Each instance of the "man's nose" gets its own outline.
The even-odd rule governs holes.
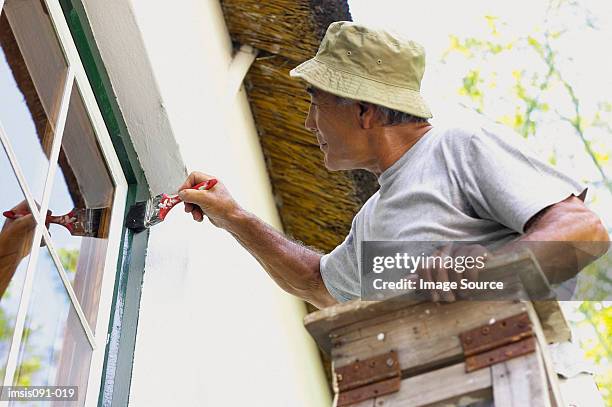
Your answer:
[[[309,111],[304,124],[306,129],[312,132],[316,132],[317,130],[315,122],[312,111],[312,105],[311,103],[309,110]]]

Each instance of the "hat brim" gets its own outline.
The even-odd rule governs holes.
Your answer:
[[[338,96],[376,104],[395,110],[411,114],[418,117],[429,118],[433,117],[430,110],[418,91],[384,83],[334,68],[312,57],[290,71],[290,76],[301,79],[315,87]]]

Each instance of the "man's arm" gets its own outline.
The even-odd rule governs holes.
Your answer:
[[[244,247],[255,257],[265,270],[282,289],[320,308],[338,303],[329,293],[323,282],[320,271],[320,262],[321,254],[290,240],[258,218],[240,207],[233,199],[223,184],[219,182],[215,187],[207,191],[200,191],[187,189],[198,183],[214,177],[198,172],[193,172],[179,189],[179,194],[185,203],[185,212],[191,212],[195,221],[202,221],[204,214],[216,226],[227,230]]]
[[[572,195],[566,199],[543,209],[526,223],[524,234],[514,241],[493,252],[493,257],[527,249],[533,253],[547,278],[552,283],[560,283],[573,277],[587,265],[606,253],[609,248],[609,236],[606,229],[597,215],[588,209],[580,199]],[[419,270],[420,277],[428,281],[444,282],[458,280],[457,274],[443,267],[434,268]],[[446,247],[437,255],[468,256],[475,257],[484,255],[487,251],[482,245],[460,245],[455,249]],[[454,293],[431,290],[432,301],[454,301],[456,297]],[[478,281],[478,273],[472,270],[466,273],[464,277],[471,281]]]
[[[511,249],[518,246],[528,246],[534,253],[548,278],[553,283],[562,282],[572,277],[589,263],[606,253],[609,247],[609,234],[598,216],[586,207],[582,200],[572,195],[566,199],[542,210],[528,221],[525,227],[525,233],[514,243],[504,249]]]
[[[583,201],[576,196],[572,195],[566,199],[542,210],[528,221],[525,227],[525,233],[521,238],[522,241],[562,241],[577,242],[582,241],[609,242],[609,237],[606,229],[597,215],[586,207]]]

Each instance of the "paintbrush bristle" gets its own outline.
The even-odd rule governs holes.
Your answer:
[[[125,226],[130,229],[137,233],[141,232],[147,228],[144,225],[144,221],[147,202],[146,201],[142,202],[138,202],[131,206],[126,218]]]
[[[150,227],[162,221],[159,217],[160,208],[159,207],[162,195],[158,195],[146,201],[135,203],[130,209],[127,216],[125,226],[137,233],[141,232]]]
[[[54,222],[64,226],[68,229],[73,236],[94,237],[100,237],[100,228],[102,216],[110,208],[75,208],[69,213],[60,217]]]

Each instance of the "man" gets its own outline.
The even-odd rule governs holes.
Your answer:
[[[199,222],[206,215],[213,224],[230,232],[260,263],[281,288],[321,308],[359,296],[359,257],[361,242],[368,240],[468,241],[506,243],[519,241],[608,241],[608,235],[599,218],[584,206],[585,188],[519,149],[511,139],[485,129],[434,129],[427,119],[433,117],[419,91],[425,64],[423,47],[413,42],[403,40],[381,30],[373,30],[350,22],[337,22],[330,25],[315,57],[291,71],[291,75],[306,81],[311,97],[311,104],[305,126],[315,134],[324,154],[325,166],[330,170],[366,169],[378,177],[380,190],[372,196],[354,218],[350,233],[342,244],[329,254],[323,255],[290,240],[238,206],[221,182],[209,192],[185,189],[212,177],[202,173],[192,173],[179,189],[186,210]],[[448,281],[447,269],[427,270],[426,278],[435,281]],[[478,245],[466,250],[481,250]]]

